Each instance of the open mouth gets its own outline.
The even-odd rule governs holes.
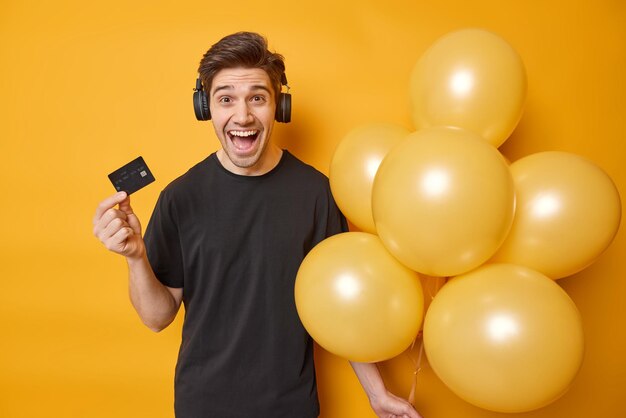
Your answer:
[[[254,146],[259,135],[259,130],[232,130],[227,132],[230,139],[235,148],[239,151],[244,152],[251,150]]]

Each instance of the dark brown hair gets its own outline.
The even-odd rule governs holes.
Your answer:
[[[204,55],[200,62],[198,72],[205,91],[209,94],[214,76],[221,70],[229,68],[258,68],[264,70],[269,76],[277,98],[280,93],[285,70],[284,59],[282,55],[270,52],[265,38],[257,33],[247,32],[239,32],[225,37],[211,47]]]

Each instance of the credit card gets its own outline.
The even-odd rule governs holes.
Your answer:
[[[113,184],[117,191],[124,191],[129,195],[139,190],[149,184],[155,181],[155,179],[144,160],[141,156],[111,173],[108,176],[110,180]]]

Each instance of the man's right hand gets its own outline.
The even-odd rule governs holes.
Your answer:
[[[94,226],[93,233],[104,245],[109,250],[129,258],[135,258],[142,257],[145,252],[145,248],[141,233],[141,226],[139,220],[133,211],[130,205],[130,197],[124,192],[119,192],[114,195],[109,197],[100,203],[96,211],[93,221]],[[118,204],[118,208],[114,207]]]

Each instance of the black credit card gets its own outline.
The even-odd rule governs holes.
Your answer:
[[[155,181],[154,177],[150,171],[142,157],[141,156],[108,175],[109,178],[113,184],[117,191],[124,191],[129,195],[138,190]]]

